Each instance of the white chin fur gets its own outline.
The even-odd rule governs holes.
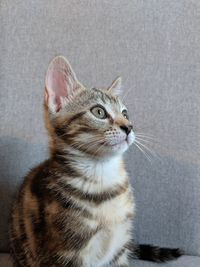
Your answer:
[[[109,151],[111,151],[118,154],[122,154],[128,149],[130,145],[132,145],[135,140],[135,136],[134,132],[132,132],[128,135],[127,139],[114,145],[108,146],[109,147]]]
[[[132,132],[128,135],[127,140],[127,142],[129,146],[133,144],[135,140],[135,135],[133,131],[130,131]]]

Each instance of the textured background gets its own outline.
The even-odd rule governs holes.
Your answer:
[[[62,54],[66,56],[75,70],[80,81],[87,86],[108,86],[117,75],[123,76],[124,97],[136,126],[141,132],[153,135],[156,141],[148,145],[157,153],[158,157],[152,156],[152,162],[148,161],[136,147],[131,148],[126,157],[127,166],[132,178],[137,204],[137,215],[135,227],[135,236],[138,241],[168,246],[178,246],[184,248],[187,254],[200,255],[200,125],[200,0],[131,0],[117,0],[113,1],[105,0],[66,1],[62,0],[19,0],[0,0],[0,103],[0,251],[7,251],[7,224],[12,195],[28,170],[47,156],[47,147],[48,141],[43,121],[43,95],[45,71],[49,62],[55,55]]]

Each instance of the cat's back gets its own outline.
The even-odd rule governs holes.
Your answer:
[[[23,209],[25,209],[27,204],[31,205],[31,204],[36,206],[36,200],[41,200],[41,198],[45,198],[46,189],[49,182],[50,182],[51,176],[51,167],[52,163],[51,160],[47,160],[45,161],[34,168],[26,175],[16,197],[13,210],[13,215],[16,215],[17,210],[17,206],[21,213]],[[30,210],[30,205],[29,208]]]
[[[28,258],[31,263],[34,257],[37,250],[36,246],[40,246],[42,241],[40,237],[45,230],[46,225],[45,212],[46,207],[48,204],[50,199],[50,195],[48,191],[48,186],[52,180],[52,176],[53,168],[55,170],[52,165],[52,161],[50,159],[45,161],[30,171],[25,178],[20,188],[15,200],[12,210],[10,228],[10,242],[11,252],[13,255],[16,262],[20,262],[20,264],[25,264],[22,266],[29,266],[27,260]],[[36,262],[35,259],[32,266],[35,266]]]

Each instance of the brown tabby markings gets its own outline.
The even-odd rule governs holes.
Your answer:
[[[69,194],[78,198],[81,200],[84,200],[93,202],[98,205],[103,202],[107,201],[118,196],[122,194],[127,190],[128,186],[128,182],[126,182],[123,186],[119,185],[117,189],[103,192],[104,193],[94,194],[84,193],[81,191],[75,188],[74,188],[69,184],[64,184],[61,182],[59,182],[58,185],[65,190],[66,189]]]
[[[132,241],[132,223],[134,215],[134,200],[132,191],[122,158],[122,154],[134,142],[134,135],[131,124],[123,112],[125,108],[117,96],[121,85],[121,79],[116,79],[108,89],[87,89],[79,83],[70,65],[63,57],[59,56],[52,60],[48,68],[46,77],[45,112],[46,123],[51,139],[51,154],[50,158],[31,171],[26,177],[13,207],[12,220],[10,231],[10,243],[15,267],[128,267],[130,254],[142,259],[160,262],[179,257],[181,253],[179,249],[160,248],[147,245],[134,245]]]

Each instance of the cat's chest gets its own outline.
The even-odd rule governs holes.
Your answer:
[[[90,162],[84,162],[84,164],[79,163],[78,170],[86,176],[86,180],[81,177],[75,178],[68,183],[83,195],[88,196],[88,199],[85,199],[79,203],[84,206],[95,219],[100,223],[111,223],[120,222],[124,220],[128,214],[134,212],[134,202],[131,187],[129,181],[128,176],[124,168],[122,161],[117,158],[111,161],[100,163],[93,164]]]
[[[134,210],[135,208],[133,196],[131,190],[128,188],[126,192],[112,199],[106,201],[100,205],[91,208],[92,213],[97,222],[102,225],[111,225],[120,223],[126,220],[126,218],[134,215]]]
[[[134,213],[134,204],[133,199],[127,191],[127,194],[122,195],[99,206],[93,212],[94,220],[91,219],[86,222],[87,227],[95,229],[99,229],[95,235],[93,236],[83,252],[85,262],[87,266],[95,267],[106,266],[123,246],[130,241],[131,237],[132,227],[133,227],[132,220]],[[88,263],[90,262],[94,263],[91,265]]]

